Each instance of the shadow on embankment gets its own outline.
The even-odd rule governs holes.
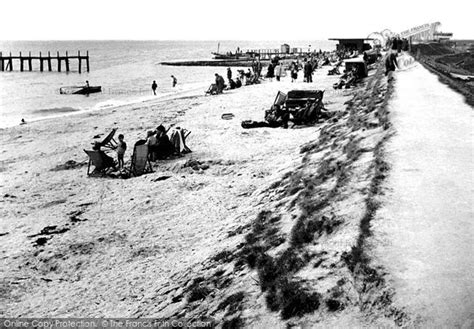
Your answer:
[[[229,233],[228,239],[244,238],[233,249],[220,252],[203,264],[197,274],[191,272],[174,278],[179,283],[173,288],[160,291],[162,302],[154,311],[165,317],[184,316],[191,318],[213,318],[225,328],[230,328],[261,323],[263,318],[289,325],[322,323],[339,312],[364,317],[369,322],[402,325],[409,321],[408,314],[392,305],[393,292],[385,282],[383,269],[372,267],[367,239],[371,234],[370,225],[379,206],[377,198],[382,192],[380,186],[390,170],[384,159],[384,144],[392,132],[388,116],[387,104],[393,89],[393,80],[387,82],[381,66],[357,91],[353,99],[347,103],[347,108],[321,127],[318,139],[301,147],[302,163],[270,186],[261,201],[262,209],[252,222]]]

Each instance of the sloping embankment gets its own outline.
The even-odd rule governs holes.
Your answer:
[[[408,317],[403,311],[392,306],[393,291],[385,284],[383,269],[372,267],[368,252],[367,237],[371,235],[370,222],[379,206],[380,185],[389,169],[384,159],[384,142],[390,137],[391,129],[386,105],[391,95],[393,80],[388,83],[381,66],[358,90],[346,109],[321,127],[319,136],[315,141],[302,146],[303,161],[299,166],[276,182],[260,196],[260,204],[265,207],[250,224],[228,233],[228,237],[242,236],[241,242],[231,249],[220,252],[200,266],[174,277],[175,285],[157,291],[157,303],[152,308],[142,309],[137,316],[184,316],[188,318],[213,318],[224,327],[255,326],[278,327],[297,324],[312,325],[323,325],[342,318],[377,324],[400,325],[406,323]]]
[[[419,62],[432,73],[436,74],[441,82],[447,85],[454,90],[462,94],[469,105],[474,106],[474,85],[472,81],[466,81],[453,77],[450,73],[457,73],[467,75],[472,75],[473,73],[474,62],[472,52],[455,52],[446,44],[440,43],[442,44],[425,44],[415,45],[412,51],[412,55],[416,57]]]

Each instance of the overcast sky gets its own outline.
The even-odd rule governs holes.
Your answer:
[[[330,37],[365,37],[371,32],[388,28],[396,32],[426,23],[441,21],[443,31],[454,33],[454,37],[458,39],[474,38],[473,1],[462,0],[436,1],[396,0],[392,1],[320,0],[291,0],[285,1],[237,0],[233,1],[217,0],[154,0],[13,0],[0,3],[0,40],[83,40],[87,39],[188,40],[309,40],[326,39]]]

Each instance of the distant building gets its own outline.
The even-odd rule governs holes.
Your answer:
[[[282,44],[281,47],[281,53],[285,54],[289,54],[290,52],[290,46],[287,44]]]
[[[375,40],[371,38],[331,38],[328,40],[338,41],[337,50],[343,50],[341,49],[350,50],[356,50],[360,53],[364,52],[364,51],[372,49],[371,45],[369,44],[364,41]]]

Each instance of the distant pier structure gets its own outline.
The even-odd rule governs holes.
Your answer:
[[[32,56],[31,52],[23,56],[21,51],[18,56],[14,56],[10,53],[6,56],[0,51],[0,71],[14,71],[14,63],[15,61],[19,62],[19,69],[21,72],[26,71],[26,63],[27,65],[27,71],[33,71],[33,62],[39,62],[39,69],[41,72],[46,71],[53,71],[53,67],[52,63],[56,61],[57,72],[70,72],[70,61],[78,60],[78,72],[82,74],[83,68],[83,61],[85,64],[85,68],[88,73],[90,71],[89,60],[89,53],[87,50],[86,55],[81,55],[80,51],[78,51],[77,55],[69,55],[67,51],[62,56],[58,51],[55,56],[48,51],[47,55],[43,55],[40,51],[38,56]]]

